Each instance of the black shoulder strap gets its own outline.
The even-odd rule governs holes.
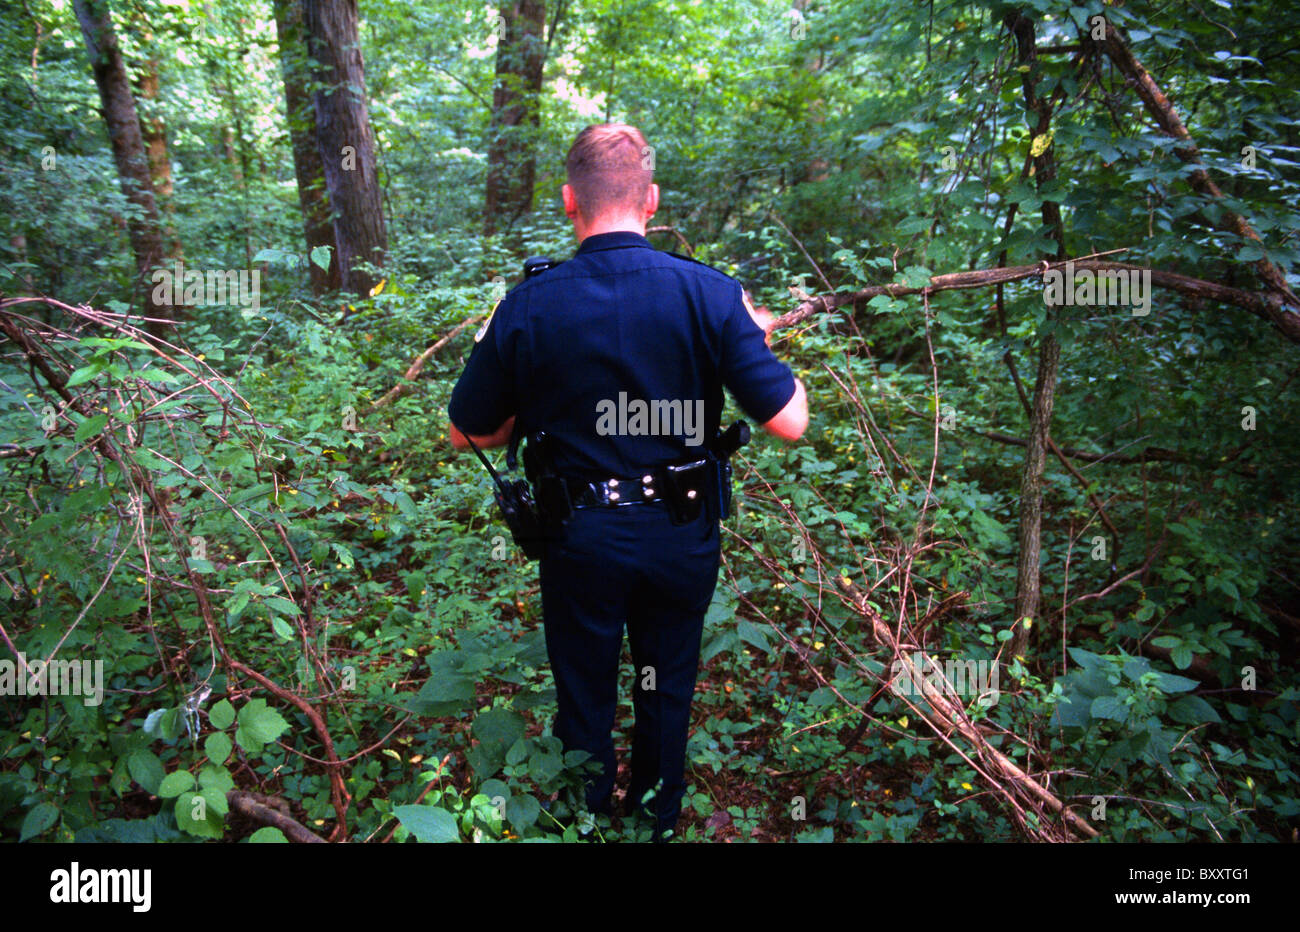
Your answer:
[[[466,441],[479,460],[489,473],[494,483],[503,496],[506,495],[506,489],[499,475],[482,452],[467,434],[465,436]]]
[[[517,466],[517,452],[521,436],[521,430],[518,418],[516,418],[508,444],[506,465],[508,471],[513,472]],[[474,453],[489,473],[495,484],[504,494],[505,490],[500,476],[482,452],[469,436],[464,434],[466,441]]]

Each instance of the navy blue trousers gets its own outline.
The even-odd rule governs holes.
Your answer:
[[[692,700],[698,672],[703,620],[715,589],[720,561],[719,525],[707,509],[692,523],[673,527],[665,505],[658,502],[610,508],[593,507],[574,510],[562,543],[549,543],[539,565],[545,637],[557,691],[558,708],[553,731],[567,750],[587,750],[604,770],[586,783],[586,803],[592,812],[608,812],[617,768],[611,732],[615,721],[620,657],[625,623],[635,672],[633,696],[634,719],[629,805],[638,805],[646,792],[659,787],[642,813],[654,819],[657,833],[675,828],[685,790],[686,749]]]

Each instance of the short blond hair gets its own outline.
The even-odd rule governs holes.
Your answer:
[[[653,153],[641,132],[634,126],[618,123],[590,124],[578,134],[566,157],[566,175],[582,215],[589,220],[608,214],[636,213],[641,209],[653,177]]]

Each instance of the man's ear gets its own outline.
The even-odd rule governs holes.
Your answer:
[[[659,203],[659,189],[658,185],[652,183],[647,190],[645,205],[645,218],[648,219],[656,213]]]
[[[562,185],[561,192],[565,214],[570,218],[575,218],[577,211],[577,207],[576,196],[571,186],[567,183]]]

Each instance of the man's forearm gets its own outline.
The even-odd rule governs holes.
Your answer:
[[[469,435],[470,439],[481,449],[493,448],[505,445],[509,440],[515,421],[515,416],[511,416],[495,431],[489,435]],[[465,434],[449,421],[449,434],[453,447],[457,450],[465,450],[469,448]]]

